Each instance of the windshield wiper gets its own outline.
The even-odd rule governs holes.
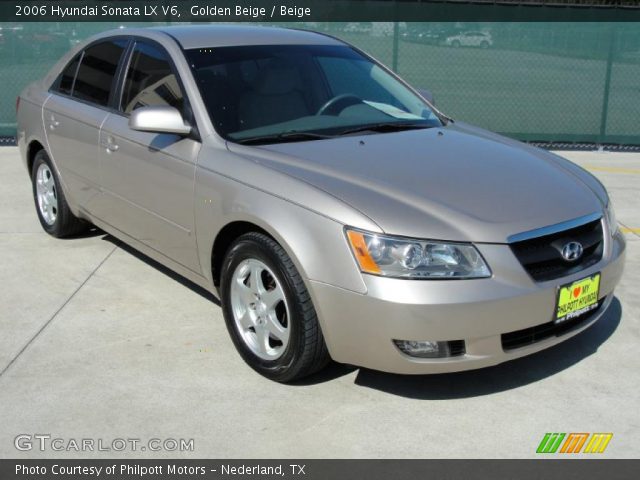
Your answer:
[[[398,123],[389,122],[385,123],[379,123],[360,126],[343,130],[336,134],[341,136],[356,133],[368,131],[379,132],[390,132],[415,129],[423,129],[432,128],[435,126],[421,123]]]
[[[236,140],[237,143],[248,145],[257,144],[280,143],[288,141],[299,141],[312,140],[333,138],[335,136],[321,134],[312,132],[294,131],[289,131],[275,134],[259,136]]]
[[[416,129],[422,129],[433,128],[433,125],[421,123],[399,123],[388,122],[363,125],[346,129],[331,135],[312,132],[298,131],[290,131],[235,140],[236,143],[247,145],[277,143],[281,143],[289,141],[300,141],[324,139],[334,138],[355,133],[367,131],[380,132],[389,132]]]

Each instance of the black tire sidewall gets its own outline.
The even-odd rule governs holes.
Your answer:
[[[259,373],[271,379],[284,382],[303,354],[304,337],[302,321],[303,317],[296,291],[291,278],[277,252],[267,243],[261,242],[254,238],[241,238],[231,246],[226,255],[221,272],[221,282],[220,287],[222,308],[227,328],[236,348],[246,363]],[[274,361],[265,360],[255,355],[245,343],[236,325],[230,301],[230,282],[236,269],[241,262],[252,258],[260,261],[267,265],[277,277],[283,289],[289,309],[289,325],[290,333],[289,342],[283,355]]]

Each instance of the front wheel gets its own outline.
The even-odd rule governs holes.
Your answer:
[[[279,244],[269,237],[260,233],[248,233],[237,239],[229,249],[223,263],[221,275],[221,296],[223,312],[227,328],[238,351],[247,364],[267,378],[281,382],[293,381],[318,371],[328,363],[329,357],[313,304],[300,275],[289,257]]]

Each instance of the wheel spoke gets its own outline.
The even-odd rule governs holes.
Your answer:
[[[238,321],[242,327],[246,330],[249,330],[249,328],[254,327],[255,323],[251,315],[251,313],[249,309],[245,309],[245,311],[239,316]]]
[[[265,290],[264,286],[262,283],[262,267],[255,263],[251,265],[251,290],[258,295],[262,295]]]
[[[269,332],[265,326],[258,326],[255,330],[256,339],[258,348],[260,352],[267,355],[270,348],[269,343]]]
[[[284,293],[280,285],[277,282],[274,289],[263,292],[262,299],[266,305],[268,310],[270,311],[274,310],[277,305],[282,301],[284,301]]]
[[[36,181],[36,189],[38,194],[40,195],[44,195],[46,192],[46,188],[43,183],[41,178],[37,178]]]
[[[284,345],[286,345],[289,337],[289,329],[282,326],[282,325],[277,318],[275,313],[267,315],[266,328],[271,335],[280,341]]]
[[[244,278],[237,278],[236,284],[239,296],[242,303],[248,308],[251,304],[255,303],[256,298],[254,293],[252,289],[244,284]]]
[[[261,296],[266,290],[263,284],[262,279],[262,274],[263,268],[256,263],[251,264],[251,271],[250,278],[251,288],[253,292]]]

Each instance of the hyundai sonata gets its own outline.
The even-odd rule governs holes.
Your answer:
[[[93,224],[219,296],[229,334],[243,359],[261,374],[278,381],[290,381],[315,372],[332,360],[390,372],[417,374],[458,371],[498,364],[560,343],[595,323],[607,309],[622,272],[625,245],[606,191],[592,175],[561,157],[452,119],[436,108],[428,92],[416,90],[367,54],[333,37],[304,31],[249,26],[178,26],[162,28],[119,30],[95,36],[65,55],[44,79],[27,87],[18,99],[18,144],[32,182],[36,210],[43,230],[56,237],[73,235]]]

